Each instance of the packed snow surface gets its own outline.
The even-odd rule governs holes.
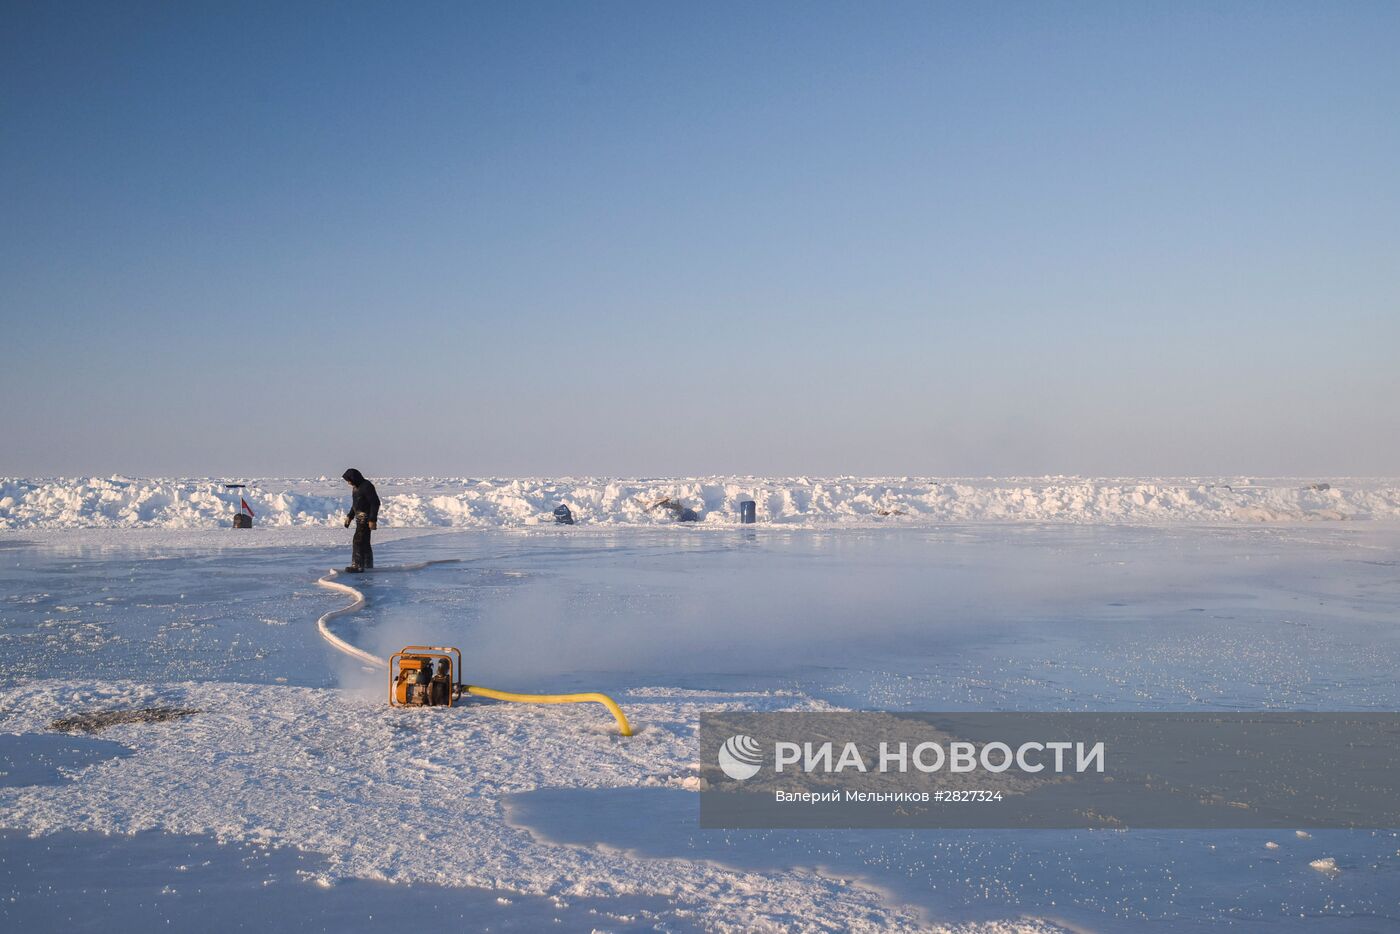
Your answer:
[[[675,523],[675,512],[655,506],[663,499],[694,510],[703,525],[737,525],[741,501],[754,500],[759,523],[808,526],[997,521],[1096,523],[1240,522],[1400,518],[1400,480],[1292,478],[1134,479],[1026,478],[989,479],[708,477],[685,479],[496,479],[390,478],[375,480],[383,503],[380,522],[387,528],[506,528],[551,523],[555,507],[566,504],[580,524],[608,526],[657,525]],[[211,528],[228,525],[243,494],[253,509],[259,526],[333,527],[343,520],[350,496],[339,478],[257,480],[241,491],[225,491],[222,480],[112,478],[0,479],[0,529],[51,529],[107,527]]]
[[[619,698],[635,716],[637,734],[625,740],[597,710],[497,704],[466,705],[444,710],[390,708],[379,700],[342,691],[219,683],[148,685],[133,683],[94,684],[50,681],[0,693],[0,730],[35,735],[74,710],[170,706],[200,709],[196,715],[159,723],[116,724],[102,734],[133,749],[133,755],[86,766],[78,780],[61,787],[0,788],[5,823],[37,835],[76,830],[124,834],[153,830],[269,845],[291,845],[328,854],[328,866],[317,881],[329,886],[346,877],[484,887],[505,893],[569,899],[646,895],[666,897],[679,919],[704,911],[704,928],[717,931],[792,930],[890,931],[930,929],[913,909],[888,904],[881,893],[856,881],[805,870],[753,872],[702,861],[645,858],[612,849],[548,845],[503,820],[503,796],[549,786],[584,788],[655,787],[699,789],[693,734],[702,710],[829,709],[823,702],[765,692],[726,696],[676,689],[641,690]],[[954,926],[964,932],[1053,931],[1058,926],[1030,920]]]

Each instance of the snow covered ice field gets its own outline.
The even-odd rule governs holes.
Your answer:
[[[1400,839],[1395,832],[701,831],[696,827],[696,720],[704,709],[1067,710],[1399,710],[1400,526],[1377,505],[1395,500],[1392,485],[1367,492],[1371,516],[1266,524],[1173,517],[1154,522],[956,522],[865,513],[857,524],[785,528],[780,516],[763,525],[388,529],[375,543],[380,567],[449,558],[458,562],[366,577],[367,608],[333,623],[340,636],[382,655],[414,640],[462,645],[468,681],[516,691],[608,690],[633,718],[638,735],[624,740],[601,708],[474,703],[449,710],[389,710],[380,680],[320,640],[314,619],[347,601],[313,582],[348,553],[348,533],[309,522],[242,531],[159,528],[55,530],[14,521],[0,543],[0,924],[7,929],[179,928],[346,930],[419,914],[461,930],[1155,930],[1382,931],[1400,928]],[[60,717],[114,707],[198,710],[163,722],[119,724],[92,735],[47,730]],[[1361,497],[1346,492],[1310,509],[1354,509]]]

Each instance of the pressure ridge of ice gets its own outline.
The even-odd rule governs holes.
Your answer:
[[[613,527],[674,523],[674,512],[649,507],[667,498],[696,510],[702,525],[737,525],[741,501],[754,499],[759,523],[817,527],[983,521],[1096,523],[1273,522],[1400,519],[1399,479],[1231,478],[1092,479],[1065,477],[988,479],[707,477],[684,479],[513,479],[375,478],[383,502],[381,525],[400,528],[509,528],[551,523],[555,506],[567,504],[580,524]],[[340,523],[348,503],[347,489],[338,478],[251,480],[247,489],[230,493],[219,479],[111,478],[0,479],[0,529],[125,528],[212,528],[228,525],[243,495],[256,512],[258,526],[328,527]]]

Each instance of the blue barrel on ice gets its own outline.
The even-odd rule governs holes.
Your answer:
[[[752,524],[756,522],[756,503],[752,500],[744,500],[739,503],[740,513],[740,520],[742,524]]]

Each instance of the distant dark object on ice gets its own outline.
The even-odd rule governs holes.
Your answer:
[[[576,524],[574,518],[568,506],[561,504],[553,510],[553,515],[556,523],[570,525]]]
[[[195,708],[151,707],[138,709],[98,711],[57,720],[50,724],[50,729],[59,731],[95,733],[112,726],[130,723],[158,723],[185,717],[201,712]]]
[[[696,511],[666,497],[651,504],[647,508],[651,510],[662,508],[669,510],[676,516],[679,522],[699,522],[699,516]]]
[[[252,527],[254,515],[252,510],[241,492],[236,492],[246,489],[247,485],[243,483],[224,483],[224,489],[239,498],[238,509],[232,520],[232,527],[236,529]]]
[[[1331,490],[1330,483],[1322,482],[1314,483],[1310,485],[1309,489],[1315,491],[1326,491]]]

